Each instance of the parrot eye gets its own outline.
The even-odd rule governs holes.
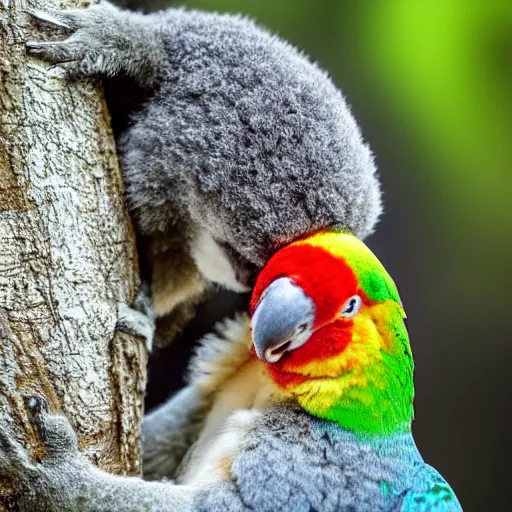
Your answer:
[[[359,311],[361,307],[362,303],[360,296],[354,295],[347,300],[343,307],[341,311],[340,316],[347,319],[353,318]]]

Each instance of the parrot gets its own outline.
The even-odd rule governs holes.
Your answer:
[[[0,475],[11,477],[21,497],[21,510],[102,512],[133,511],[230,511],[417,512],[458,512],[462,510],[456,495],[444,478],[421,457],[410,430],[414,412],[413,358],[404,319],[405,315],[396,285],[379,260],[363,242],[347,231],[328,229],[303,238],[277,250],[257,276],[248,314],[226,321],[202,341],[189,370],[189,384],[143,421],[144,479],[110,475],[97,469],[79,453],[72,427],[67,419],[48,410],[43,397],[29,396],[25,403],[47,454],[36,461],[6,429],[0,429]]]

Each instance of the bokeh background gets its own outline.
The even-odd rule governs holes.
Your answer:
[[[368,242],[397,282],[405,305],[416,364],[416,419],[413,430],[419,447],[427,461],[438,468],[455,489],[466,512],[511,510],[509,481],[512,470],[509,456],[512,356],[512,313],[509,301],[512,284],[512,1],[450,1],[382,0],[378,2],[331,0],[193,0],[172,3],[201,9],[246,13],[299,47],[330,72],[336,84],[343,89],[376,156],[385,195],[385,213],[377,230]],[[179,385],[190,343],[209,328],[213,320],[242,306],[244,300],[223,292],[213,303],[200,307],[199,321],[189,327],[176,345],[153,356],[147,402],[150,409]],[[125,0],[124,5],[147,11],[170,6],[166,1]]]

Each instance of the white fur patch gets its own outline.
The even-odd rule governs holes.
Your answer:
[[[243,444],[244,439],[248,432],[255,428],[255,424],[262,411],[242,409],[233,412],[224,422],[222,427],[217,429],[206,437],[201,436],[198,442],[193,449],[193,453],[185,472],[180,478],[180,484],[195,486],[202,488],[207,485],[229,479],[231,463]],[[202,433],[208,433],[206,429]]]
[[[209,232],[205,230],[201,230],[193,242],[191,248],[191,254],[198,268],[206,279],[224,286],[227,288],[236,292],[248,292],[250,288],[238,282],[236,278],[235,272],[229,260],[222,249],[215,241]]]
[[[249,358],[249,353],[252,343],[248,314],[239,314],[233,319],[226,319],[215,326],[216,332],[204,336],[196,348],[195,354],[189,366],[188,383],[197,387],[207,394],[217,391],[224,381],[234,375]]]
[[[263,363],[258,359],[249,357],[252,340],[248,315],[240,315],[234,320],[228,320],[216,326],[217,334],[210,334],[203,339],[191,364],[189,382],[203,393],[214,396],[212,407],[206,418],[201,434],[189,453],[179,478],[180,483],[199,487],[230,478],[231,464],[242,446],[247,433],[255,427],[255,423],[274,395],[276,388],[266,373]]]

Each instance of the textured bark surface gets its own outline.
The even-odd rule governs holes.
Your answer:
[[[19,10],[26,8],[48,9],[76,6],[63,1],[45,0],[33,4],[0,0],[0,428],[14,428],[23,443],[35,443],[35,437],[28,424],[23,401],[23,394],[42,393],[53,407],[69,416],[77,431],[81,447],[93,462],[114,473],[139,473],[139,429],[143,408],[143,395],[146,379],[146,353],[142,341],[116,331],[116,305],[119,300],[131,302],[136,284],[136,260],[133,235],[122,197],[122,185],[106,108],[99,89],[90,84],[70,84],[51,71],[47,65],[25,54],[24,41],[44,37]],[[11,507],[16,498],[9,493],[9,482],[0,481],[0,509]]]

